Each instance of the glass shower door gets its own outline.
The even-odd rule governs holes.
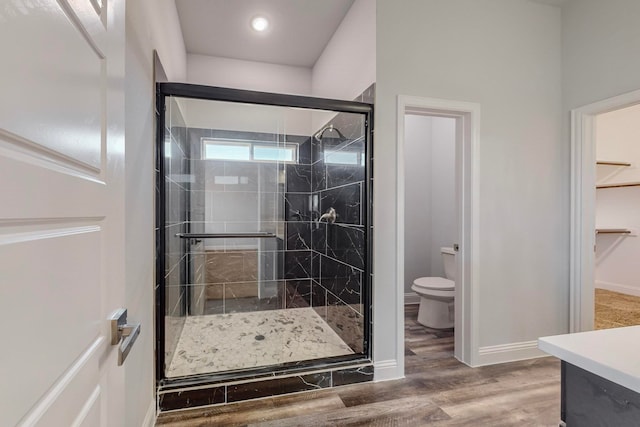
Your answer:
[[[365,114],[192,98],[183,96],[166,96],[164,123],[164,224],[162,228],[165,248],[164,265],[165,282],[159,295],[164,301],[164,329],[159,334],[164,350],[161,377],[170,379],[201,375],[225,375],[313,365],[314,361],[347,360],[368,357],[368,331],[365,320],[368,315],[367,217],[368,183],[366,179],[367,146]]]

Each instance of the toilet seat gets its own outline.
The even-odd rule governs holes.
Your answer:
[[[440,277],[421,277],[414,280],[413,285],[421,289],[427,290],[444,291],[455,291],[455,281]]]

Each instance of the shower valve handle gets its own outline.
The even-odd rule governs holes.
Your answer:
[[[320,216],[319,220],[318,218],[318,223],[319,223],[324,219],[329,223],[334,223],[336,219],[336,212],[334,208],[330,207],[326,213]]]

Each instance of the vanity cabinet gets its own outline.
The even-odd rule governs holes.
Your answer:
[[[640,326],[627,327],[592,331],[539,338],[537,347],[561,360],[561,426],[574,427],[640,427]]]
[[[636,392],[562,360],[561,385],[561,418],[567,427],[611,427],[640,426],[640,394]]]

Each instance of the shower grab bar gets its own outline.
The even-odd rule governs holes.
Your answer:
[[[273,238],[277,236],[273,233],[261,232],[256,232],[254,233],[177,233],[176,237],[187,239],[216,238]]]

